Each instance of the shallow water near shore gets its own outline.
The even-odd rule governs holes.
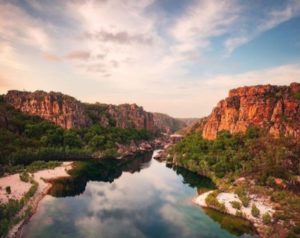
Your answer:
[[[192,203],[192,199],[197,195],[197,191],[204,191],[214,188],[212,182],[207,178],[196,175],[184,169],[167,167],[165,163],[159,162],[151,158],[150,154],[127,160],[109,160],[77,162],[75,167],[71,172],[71,177],[57,180],[53,182],[53,186],[48,195],[40,202],[37,211],[23,228],[22,237],[30,238],[41,237],[73,237],[156,237],[194,237],[211,238],[252,237],[253,228],[247,221],[227,215],[206,212]]]

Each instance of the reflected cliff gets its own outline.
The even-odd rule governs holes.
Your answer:
[[[48,193],[49,194],[55,197],[61,197],[74,196],[82,194],[85,190],[88,181],[96,181],[107,182],[112,183],[116,179],[117,179],[121,176],[123,172],[135,173],[140,171],[145,168],[149,167],[150,162],[152,157],[152,153],[145,153],[137,156],[133,158],[128,158],[120,160],[111,158],[103,159],[99,160],[81,161],[75,162],[73,170],[69,171],[71,176],[66,178],[61,178],[56,180],[52,182],[52,187]]]
[[[208,179],[178,167],[170,168],[164,163],[151,159],[151,153],[124,160],[100,160],[76,162],[76,166],[70,171],[71,177],[53,181],[53,186],[50,192],[41,202],[36,213],[24,227],[22,237],[29,238],[50,238],[54,237],[91,238],[101,237],[114,238],[122,237],[165,238],[181,237],[196,238],[223,238],[252,237],[253,231],[251,226],[224,214],[216,214],[207,213],[192,203],[192,199],[199,190],[206,190],[214,188],[214,184]]]

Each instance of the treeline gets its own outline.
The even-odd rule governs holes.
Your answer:
[[[96,123],[88,128],[64,130],[52,123],[35,116],[29,116],[15,109],[4,102],[3,97],[0,97],[0,174],[13,166],[30,164],[32,161],[43,160],[47,161],[54,160],[60,160],[89,158],[94,152],[101,151],[103,155],[116,155],[116,143],[127,144],[133,141],[148,140],[153,136],[145,130],[138,130],[131,128],[126,129],[110,127],[111,128],[102,128]]]
[[[275,178],[280,178],[288,184],[294,184],[300,170],[300,142],[289,138],[282,137],[278,138],[274,138],[270,136],[262,130],[257,128],[250,127],[245,134],[231,134],[227,131],[223,131],[218,134],[217,139],[212,141],[203,139],[199,133],[191,134],[187,136],[173,148],[173,153],[177,164],[198,173],[212,177],[222,178],[225,177],[233,179],[242,176],[249,176],[253,178],[261,185],[274,185]]]

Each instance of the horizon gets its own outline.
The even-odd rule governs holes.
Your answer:
[[[0,0],[0,51],[2,56],[0,60],[0,94],[6,93],[9,89],[32,91],[38,90],[60,92],[71,96],[83,102],[113,104],[133,103],[143,107],[146,111],[163,113],[178,118],[199,118],[209,115],[218,102],[227,96],[230,89],[239,87],[270,84],[275,85],[288,85],[293,82],[300,83],[300,27],[300,2],[296,0],[279,1],[252,1],[246,3],[240,0],[202,0],[186,1],[156,0],[126,1],[114,0],[94,1],[82,0],[61,2],[57,1],[16,0],[10,1]]]

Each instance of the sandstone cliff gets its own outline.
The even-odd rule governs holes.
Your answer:
[[[215,139],[219,131],[226,130],[232,133],[245,132],[249,126],[255,126],[266,129],[270,134],[276,137],[282,134],[282,135],[291,136],[296,138],[300,138],[300,83],[293,83],[289,86],[281,86],[263,85],[237,88],[230,91],[229,96],[225,99],[220,101],[209,116],[192,130],[202,131],[203,138],[210,139]]]
[[[98,124],[104,127],[132,128],[139,129],[144,129],[153,132],[162,132],[171,133],[178,129],[179,129],[186,125],[184,122],[164,114],[152,113],[146,111],[141,107],[135,104],[126,104],[116,105],[96,103],[94,104],[82,103],[74,98],[61,93],[53,92],[48,93],[42,91],[28,92],[13,90],[7,93],[4,97],[5,101],[17,109],[27,114],[39,116],[44,119],[48,120],[66,129],[87,127],[93,124]]]
[[[72,128],[77,128],[84,127],[89,125],[91,121],[86,115],[84,108],[80,102],[74,98],[60,93],[52,92],[48,93],[41,91],[29,92],[12,90],[7,93],[5,97],[5,101],[21,111],[28,114],[33,115],[39,116],[44,119],[51,121],[60,126],[67,129]]]
[[[134,104],[123,104],[119,105],[103,104],[98,103],[94,104],[85,104],[86,111],[88,115],[91,119],[94,124],[99,123],[103,127],[109,127],[128,128],[145,129],[149,131],[153,131],[155,130],[153,117],[152,113],[147,112],[141,107]]]
[[[184,121],[183,120],[174,118],[162,113],[153,113],[155,127],[159,130],[164,132],[167,133],[172,133],[188,125],[189,124]]]

